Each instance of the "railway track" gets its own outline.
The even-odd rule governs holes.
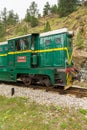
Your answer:
[[[49,92],[49,91],[58,93],[62,95],[74,95],[79,98],[83,97],[87,97],[87,88],[77,87],[73,86],[66,90],[63,89],[63,87],[54,87],[50,88],[52,87],[45,88],[47,87],[40,88],[40,86],[36,88],[32,88],[35,89],[43,89],[47,92]],[[33,86],[32,85],[32,87],[33,87]]]
[[[60,86],[56,87],[51,86],[53,87],[48,87],[48,88],[45,86],[41,86],[37,84],[38,85],[34,84],[36,85],[31,85],[29,88],[36,90],[37,89],[42,90],[47,92],[51,92],[55,93],[53,92],[63,95],[74,95],[79,98],[86,97],[87,97],[87,88],[75,86],[73,86],[66,90],[64,90],[64,88]],[[13,85],[13,86],[15,90],[15,86],[21,87],[25,87],[23,83],[21,82],[13,83],[9,83],[5,82],[5,84],[12,85]]]
[[[52,86],[52,87],[49,87],[47,88],[46,86],[40,86],[40,85],[36,85],[36,84],[35,85],[32,85],[29,87],[35,90],[35,89],[40,89],[40,90],[43,90],[47,92],[55,92],[62,95],[75,95],[76,97],[81,98],[81,97],[87,97],[87,88],[84,88],[84,87],[73,86],[66,90],[64,90],[64,88],[60,86],[57,87],[54,87]],[[24,84],[21,82],[14,83],[15,86],[17,85],[17,86],[19,86],[19,87],[24,87]],[[13,83],[12,83],[13,84]]]
[[[87,97],[87,88],[77,87],[71,86],[73,87],[68,88],[70,89],[64,90],[58,89],[58,91],[61,95],[62,94],[74,95],[79,98],[86,97]]]

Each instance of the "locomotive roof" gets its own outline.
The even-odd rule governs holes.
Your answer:
[[[8,43],[6,42],[0,42],[0,45],[4,45]]]
[[[23,35],[12,38],[11,38],[7,40],[12,40],[21,38],[26,37],[31,35],[33,34],[26,34],[28,35]]]
[[[63,33],[68,32],[68,29],[67,28],[63,28],[61,29],[55,30],[43,33],[40,34],[40,37],[49,36],[50,35]]]

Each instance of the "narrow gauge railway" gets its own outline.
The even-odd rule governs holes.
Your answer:
[[[64,90],[64,88],[60,86],[56,87],[53,86],[47,87],[44,85],[44,86],[36,84],[34,85],[34,84],[29,87],[30,88],[34,90],[44,90],[42,91],[57,93],[61,95],[73,95],[77,97],[78,98],[87,97],[87,88],[86,87],[74,86],[71,87],[66,90]],[[19,81],[18,82],[14,83],[16,82],[3,82],[7,85],[12,85],[15,90],[15,86],[16,88],[17,86],[21,88],[25,87],[23,83],[24,82]],[[25,88],[28,89],[28,87]]]
[[[56,92],[63,95],[74,95],[79,98],[86,97],[87,97],[87,88],[79,87],[73,86],[65,90],[64,89],[64,88],[60,86],[56,87],[50,87],[46,88],[46,86],[41,86],[43,87],[39,86],[35,87],[36,86],[32,85],[31,88],[36,89],[42,89],[46,91],[47,92]]]

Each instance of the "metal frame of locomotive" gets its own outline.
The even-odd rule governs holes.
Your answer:
[[[65,89],[71,86],[73,79],[76,79],[77,75],[77,73],[73,66],[72,59],[72,34],[70,34],[66,28],[61,29],[39,34],[30,34],[14,38],[8,40],[8,41],[4,43],[0,43],[0,80],[5,81],[11,81],[16,82],[19,78],[23,81],[26,86],[28,86],[32,83],[39,83],[48,86],[52,85],[56,85],[65,86]]]

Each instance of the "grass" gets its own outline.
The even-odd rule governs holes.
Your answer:
[[[81,108],[78,110],[73,109],[75,108],[71,108],[71,110],[67,108],[64,108],[60,106],[54,106],[52,105],[48,106],[44,105],[40,105],[34,102],[32,102],[28,99],[24,98],[20,97],[22,98],[16,97],[18,98],[7,98],[0,96],[0,130],[87,130],[87,110],[85,110]]]

